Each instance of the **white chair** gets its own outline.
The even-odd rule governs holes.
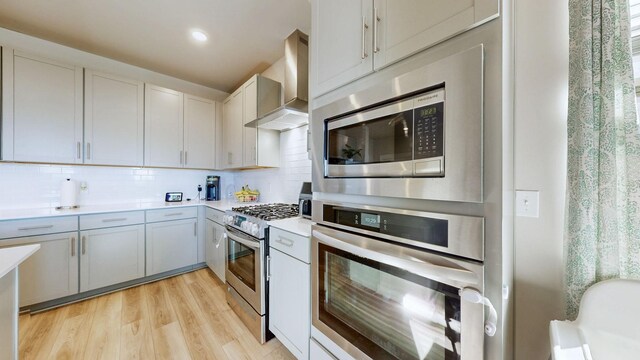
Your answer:
[[[582,297],[578,318],[574,322],[553,320],[550,324],[550,335],[553,360],[610,360],[640,359],[640,281],[615,279],[600,282],[590,287]]]

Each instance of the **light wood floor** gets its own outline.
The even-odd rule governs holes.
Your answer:
[[[261,346],[225,302],[225,285],[207,268],[197,271],[76,303],[34,315],[21,315],[19,321],[19,359],[234,359],[295,359],[276,338]]]

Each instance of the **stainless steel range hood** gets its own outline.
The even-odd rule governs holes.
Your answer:
[[[261,117],[246,124],[245,127],[257,127],[257,128],[278,130],[282,131],[302,126],[308,124],[308,36],[299,30],[295,30],[285,41],[285,59],[284,90],[284,105],[269,112]]]

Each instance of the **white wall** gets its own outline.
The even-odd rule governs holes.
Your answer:
[[[94,204],[127,203],[155,201],[163,201],[165,193],[171,191],[179,191],[184,193],[185,198],[196,198],[198,184],[205,186],[206,175],[220,175],[222,189],[233,180],[233,175],[227,172],[196,170],[164,169],[61,165],[2,163],[0,167],[0,209],[37,208],[55,207],[59,205],[60,183],[67,178],[86,183],[89,189],[85,192],[79,192],[78,200],[80,205]]]
[[[515,181],[516,189],[540,191],[540,218],[516,217],[515,229],[515,359],[548,359],[550,354],[548,328],[550,320],[564,318],[563,261],[563,228],[567,145],[566,134],[568,70],[568,0],[515,0],[516,55],[515,62]]]

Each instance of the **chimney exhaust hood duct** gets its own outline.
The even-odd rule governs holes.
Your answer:
[[[285,39],[285,62],[284,87],[284,105],[273,110],[263,115],[259,114],[257,119],[250,122],[245,125],[247,127],[255,127],[263,129],[270,129],[282,131],[299,127],[308,124],[308,36],[299,30],[296,30]]]

